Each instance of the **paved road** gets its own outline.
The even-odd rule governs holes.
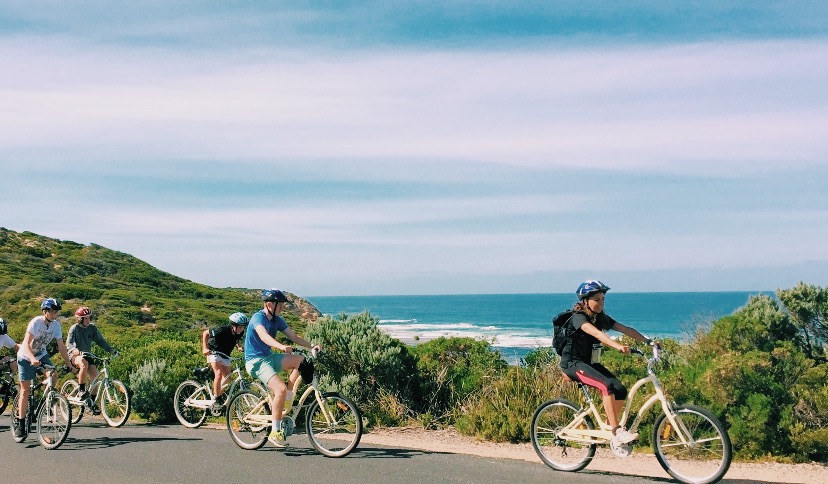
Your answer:
[[[7,413],[0,418],[0,459],[5,482],[25,482],[176,483],[252,483],[265,482],[318,483],[322,482],[379,484],[405,482],[486,483],[546,483],[553,482],[582,483],[590,482],[619,483],[664,482],[664,480],[585,472],[574,474],[556,473],[542,464],[505,459],[482,458],[463,455],[361,444],[350,456],[340,459],[324,458],[311,447],[306,435],[295,435],[289,438],[291,446],[288,450],[278,450],[269,444],[256,451],[245,451],[234,445],[226,430],[204,429],[188,429],[178,426],[153,426],[129,424],[119,429],[112,429],[93,419],[74,425],[67,440],[58,450],[48,451],[39,446],[34,434],[21,444],[12,441]],[[21,478],[23,472],[30,473],[34,480]],[[277,476],[283,472],[292,473],[288,478]]]

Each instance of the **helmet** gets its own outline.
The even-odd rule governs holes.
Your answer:
[[[594,294],[599,293],[606,293],[610,288],[600,281],[596,280],[589,280],[580,284],[576,292],[577,295],[580,301],[581,300],[585,299]]]
[[[248,318],[245,314],[240,312],[237,312],[230,315],[229,318],[232,324],[240,326],[247,326],[249,322]]]
[[[267,289],[262,291],[261,300],[267,302],[267,301],[278,302],[287,302],[288,300],[284,293],[280,290],[274,289]]]
[[[82,306],[77,309],[74,314],[76,317],[80,318],[88,316],[91,316],[91,311],[88,307],[84,306]]]
[[[7,324],[2,317],[1,319],[0,317],[0,335],[4,335],[7,334],[8,328]]]
[[[42,302],[41,306],[41,310],[61,310],[62,306],[60,302],[53,298],[47,298]]]

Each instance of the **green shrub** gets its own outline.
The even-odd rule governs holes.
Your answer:
[[[166,423],[175,419],[174,409],[169,404],[172,400],[172,396],[176,388],[170,384],[165,376],[167,369],[166,361],[162,359],[153,359],[143,363],[130,375],[129,384],[132,394],[132,405],[134,413],[147,421],[159,423]]]

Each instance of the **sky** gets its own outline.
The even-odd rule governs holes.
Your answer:
[[[94,1],[3,2],[0,6],[0,227],[127,252],[171,274],[216,287],[279,288],[305,296],[348,295],[572,292],[585,279],[598,278],[618,291],[765,291],[806,283],[828,286],[828,3],[821,1],[628,1],[423,1],[412,2],[332,1],[301,2],[147,1],[130,3]]]

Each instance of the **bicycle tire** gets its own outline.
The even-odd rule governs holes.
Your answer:
[[[210,396],[202,384],[196,382],[191,380],[188,380],[181,383],[176,390],[174,397],[174,408],[176,416],[181,424],[189,428],[196,428],[202,425],[207,417],[207,409],[202,409],[193,407],[187,404],[187,400],[194,397],[198,399],[206,399]]]
[[[324,393],[322,397],[322,407],[316,399],[308,408],[306,416],[306,428],[310,442],[315,449],[326,457],[344,457],[356,448],[362,436],[363,428],[361,412],[351,400],[336,393]]]
[[[72,423],[72,408],[67,398],[56,391],[52,390],[44,396],[44,400],[37,413],[37,429],[38,439],[41,445],[46,449],[50,450],[55,449],[64,443],[69,433]]]
[[[674,406],[674,418],[679,419],[681,424],[690,434],[692,442],[688,444],[684,443],[663,412],[656,421],[653,430],[653,450],[660,464],[668,474],[680,482],[704,484],[717,482],[723,477],[729,468],[732,458],[732,448],[729,436],[721,422],[707,409],[692,405]]]
[[[6,381],[7,386],[5,391],[0,395],[0,414],[1,416],[8,406],[11,401],[17,397],[16,385],[14,382],[10,382]]]
[[[270,428],[271,411],[266,401],[260,406],[264,397],[250,391],[242,391],[231,397],[227,406],[226,417],[227,427],[233,441],[241,448],[247,450],[254,450],[262,447],[267,440]],[[253,417],[261,422],[255,422],[250,418]],[[257,406],[259,407],[256,412],[252,413]]]
[[[61,386],[60,393],[68,398],[72,397],[77,397],[80,387],[78,382],[74,379],[69,379]],[[84,414],[85,406],[84,404],[75,404],[70,400],[74,408],[72,415],[72,424],[77,424],[82,418]]]
[[[12,401],[10,413],[11,412],[10,418],[11,420],[10,426],[12,437],[15,442],[20,443],[26,440],[29,432],[28,417],[24,418],[24,431],[22,437],[17,437],[15,431],[17,419],[16,417],[19,413],[18,409],[19,407],[19,398],[16,398]]]
[[[553,399],[538,406],[533,416],[531,426],[531,438],[533,447],[540,458],[546,465],[558,471],[575,472],[582,470],[590,463],[596,451],[596,444],[591,444],[567,440],[558,437],[557,432],[571,423],[580,409],[577,405],[567,399]],[[582,425],[591,430],[595,428],[591,418],[585,416]]]
[[[103,417],[111,427],[116,428],[123,426],[128,419],[131,412],[131,398],[128,390],[124,383],[118,380],[111,380],[102,383],[100,404]]]

